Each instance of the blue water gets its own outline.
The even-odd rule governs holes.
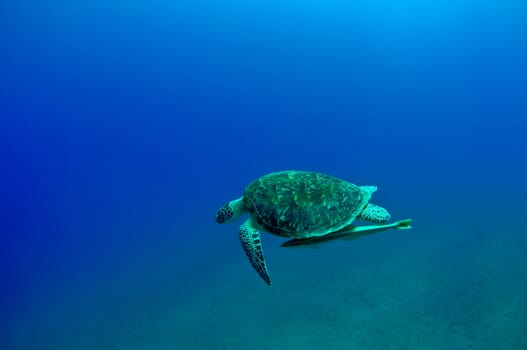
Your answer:
[[[0,3],[0,280],[0,349],[527,349],[527,181],[527,3],[521,0],[411,1],[170,1],[17,1]],[[388,231],[354,241],[336,241],[316,249],[280,249],[281,238],[267,234],[261,237],[274,286],[268,287],[252,269],[238,242],[237,224],[216,225],[213,215],[224,202],[239,197],[248,183],[265,173],[286,169],[304,169],[327,173],[363,185],[378,185],[373,201],[389,209],[394,219],[413,218],[412,231]]]

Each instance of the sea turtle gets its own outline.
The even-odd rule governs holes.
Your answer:
[[[369,202],[372,195],[378,188],[374,186],[359,186],[338,178],[315,172],[290,170],[271,173],[257,179],[247,186],[242,197],[228,202],[217,211],[215,218],[218,223],[228,223],[248,213],[250,217],[239,227],[239,236],[244,250],[254,268],[267,284],[271,284],[264,257],[259,231],[263,230],[284,237],[293,238],[286,242],[281,246],[296,246],[323,242],[339,238],[353,238],[390,228],[409,228],[410,220],[404,220],[389,224],[382,224],[389,221],[391,217],[387,210]],[[378,224],[367,226],[356,226],[351,223],[357,218]]]

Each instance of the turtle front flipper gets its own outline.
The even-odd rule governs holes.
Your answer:
[[[251,218],[241,225],[239,231],[240,240],[243,248],[248,257],[251,264],[265,282],[269,285],[271,285],[270,278],[266,266],[261,243],[260,234],[254,219]]]

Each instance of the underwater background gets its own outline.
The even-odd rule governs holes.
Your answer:
[[[527,349],[527,2],[520,0],[235,1],[231,0],[59,1],[5,1],[0,4],[0,309],[0,349]],[[240,246],[236,224],[219,225],[213,220],[217,209],[227,201],[241,196],[246,185],[265,173],[287,169],[321,171],[361,185],[378,185],[373,202],[388,208],[394,219],[413,218],[413,230],[393,230],[352,241],[336,241],[317,248],[281,248],[282,238],[263,233],[262,241],[273,284],[270,288],[254,272]]]

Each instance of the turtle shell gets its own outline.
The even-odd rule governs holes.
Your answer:
[[[268,174],[254,181],[246,188],[244,196],[244,203],[246,207],[260,225],[268,232],[282,236],[296,238],[305,238],[324,235],[339,230],[352,222],[360,213],[369,201],[372,192],[346,181],[320,173],[300,171],[285,171]]]

